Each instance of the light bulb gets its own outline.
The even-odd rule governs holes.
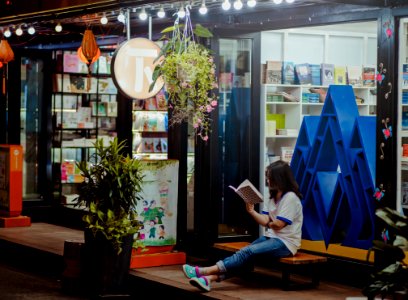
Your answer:
[[[103,15],[100,20],[100,23],[104,25],[108,23],[108,20],[105,13],[103,13]]]
[[[276,4],[281,4],[282,2],[282,0],[274,0],[272,1]]]
[[[199,8],[199,12],[201,15],[205,15],[206,14],[208,10],[205,3],[205,0],[203,0],[201,7]]]
[[[285,0],[287,4],[288,2],[289,4],[294,3],[295,0]]]
[[[60,23],[58,23],[55,27],[55,31],[57,32],[61,32],[62,31],[62,27]]]
[[[11,36],[11,32],[9,28],[7,28],[4,32],[4,36],[8,38],[9,37]]]
[[[248,7],[255,7],[257,2],[255,1],[257,0],[248,0],[247,3]]]
[[[184,6],[182,5],[179,10],[177,14],[179,18],[183,19],[185,17],[186,13],[184,9]]]
[[[236,0],[236,2],[235,0],[233,4],[234,8],[234,9],[238,10],[242,9],[243,5],[242,1],[240,0]]]
[[[21,36],[23,33],[23,31],[21,27],[18,27],[16,30],[16,34],[17,36]]]
[[[230,4],[229,0],[225,0],[222,4],[222,9],[225,10],[229,10],[231,7],[231,2]]]
[[[142,8],[142,9],[139,15],[139,19],[144,21],[145,20],[146,20],[148,16],[147,15],[145,8]]]
[[[31,25],[28,29],[28,33],[31,35],[35,34],[35,28],[32,26]]]
[[[158,17],[160,18],[164,18],[166,14],[163,7],[161,7],[157,14]]]
[[[125,23],[125,16],[122,11],[121,11],[117,18],[118,21],[122,23]]]

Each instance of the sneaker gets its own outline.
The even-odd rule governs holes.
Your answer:
[[[187,264],[184,264],[183,267],[183,271],[186,277],[189,279],[196,277],[200,277],[199,272],[199,268],[196,266],[194,267]]]
[[[203,291],[207,292],[211,290],[210,283],[207,279],[207,278],[203,276],[204,277],[195,277],[190,279],[190,284],[198,288]]]

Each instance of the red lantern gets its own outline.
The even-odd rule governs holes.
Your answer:
[[[14,53],[11,48],[7,40],[3,39],[0,42],[0,68],[5,64],[6,64],[11,61],[14,60]],[[3,88],[2,90],[4,96],[6,93],[6,71],[4,68],[3,73],[3,82],[2,86]]]

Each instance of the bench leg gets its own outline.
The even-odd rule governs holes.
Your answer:
[[[283,267],[282,272],[282,289],[285,290],[289,290],[290,288],[290,272],[289,268]]]

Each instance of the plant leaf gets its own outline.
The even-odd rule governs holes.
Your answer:
[[[194,31],[194,34],[200,37],[207,38],[213,37],[213,34],[206,28],[199,24],[196,24]]]

